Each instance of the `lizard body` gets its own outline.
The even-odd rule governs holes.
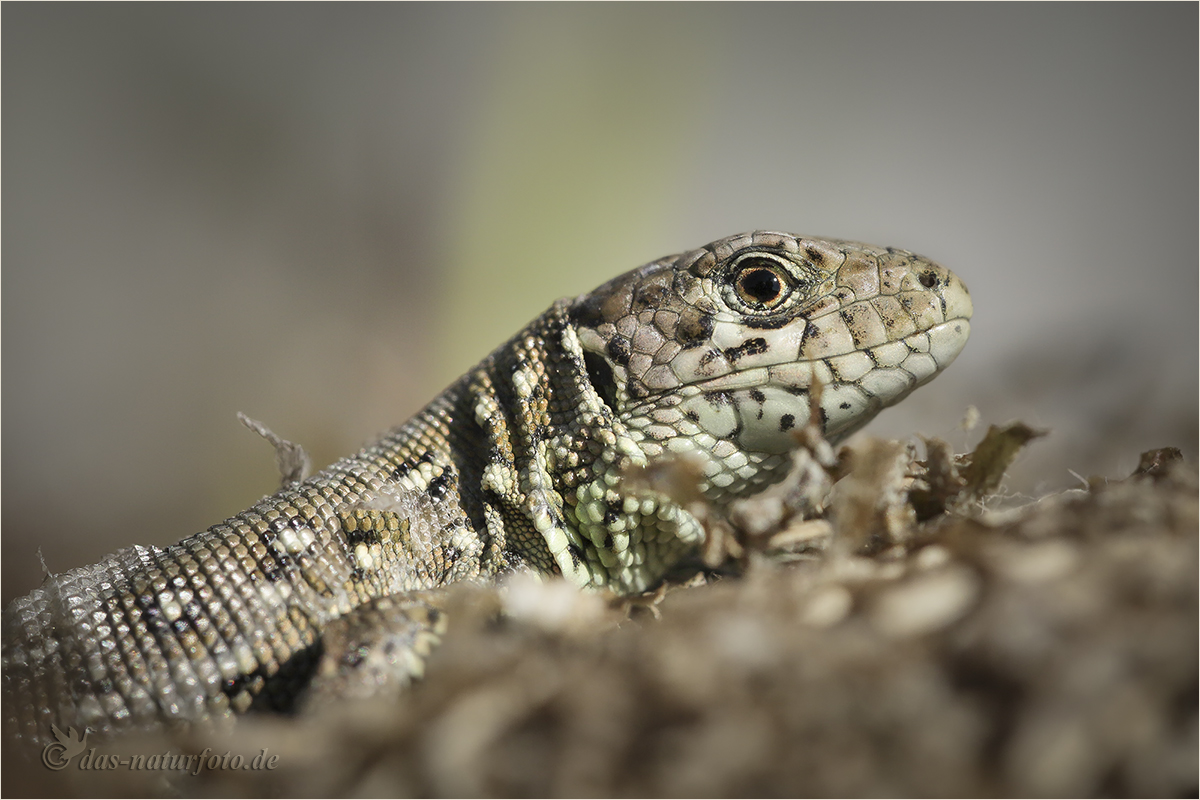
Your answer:
[[[6,735],[35,742],[50,740],[51,727],[86,726],[97,732],[223,719],[250,708],[290,708],[321,673],[323,649],[332,639],[361,643],[389,624],[408,673],[415,673],[442,620],[424,593],[457,581],[490,578],[519,569],[561,575],[578,585],[635,594],[651,587],[705,535],[697,519],[665,497],[623,488],[621,471],[673,454],[691,453],[704,464],[700,490],[718,507],[783,478],[795,429],[809,419],[808,386],[820,380],[822,425],[830,440],[842,439],[944,369],[959,353],[969,333],[970,299],[963,282],[943,267],[906,251],[760,231],[722,239],[703,248],[652,262],[573,300],[560,300],[409,420],[363,450],[172,547],[129,547],[99,563],[48,577],[42,587],[10,604],[3,614],[3,698]]]

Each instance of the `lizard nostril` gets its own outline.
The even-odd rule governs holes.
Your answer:
[[[919,281],[926,289],[934,289],[939,283],[938,277],[934,271],[925,271],[919,277]]]

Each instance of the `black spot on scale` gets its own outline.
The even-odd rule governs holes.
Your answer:
[[[193,622],[201,617],[204,613],[204,609],[199,601],[194,599],[183,607],[183,618]]]
[[[817,326],[811,324],[807,324],[804,331],[801,336],[801,340],[799,345],[797,359],[803,361],[803,354],[810,339],[816,338],[819,334]]]
[[[615,336],[606,344],[606,352],[613,362],[621,366],[627,366],[630,359],[630,352],[628,340],[621,336]]]
[[[377,531],[370,529],[365,530],[360,527],[353,531],[345,531],[346,540],[348,544],[352,548],[361,543],[370,544],[376,544],[382,541]]]
[[[804,249],[805,254],[809,261],[816,265],[821,265],[824,261],[824,254],[816,248],[808,244]]]
[[[391,480],[396,481],[405,477],[421,464],[432,462],[433,458],[433,453],[427,450],[419,457],[415,459],[411,458],[406,459],[393,470],[391,474]]]
[[[445,498],[451,486],[455,481],[455,476],[449,468],[448,468],[430,481],[427,491],[430,498],[435,501],[439,501]]]
[[[744,356],[753,355],[764,353],[769,349],[766,340],[762,338],[755,338],[746,340],[739,346],[727,348],[724,352],[725,357],[732,364]]]
[[[715,350],[709,350],[699,359],[697,372],[702,375],[706,375],[710,374],[707,369],[721,354]]]
[[[742,318],[742,322],[747,328],[754,329],[778,329],[788,324],[793,319],[786,316],[758,317],[752,317],[748,316]]]
[[[562,334],[567,325],[567,320],[566,316],[554,315],[549,315],[547,331],[547,335],[556,338]]]
[[[766,398],[764,393],[760,390],[756,389],[751,389],[748,393],[752,400],[758,403],[760,407],[757,412],[756,418],[761,421],[764,415]]]
[[[684,412],[684,417],[693,422],[699,423],[700,419],[698,412],[689,409]]]
[[[160,647],[166,647],[169,641],[171,647],[177,646],[174,640],[173,629],[162,616],[160,610],[155,607],[142,609],[141,617],[133,617],[139,625],[144,625],[154,637]],[[141,636],[138,634],[139,644]],[[140,604],[136,604],[140,608]]]
[[[264,562],[260,563],[259,566],[266,578],[272,583],[280,581],[287,568],[292,562],[288,556],[275,553],[269,549],[268,554],[274,562],[274,565]]]
[[[272,583],[277,582],[282,578],[288,567],[292,565],[293,561],[288,555],[279,553],[270,545],[278,539],[277,530],[281,532],[288,526],[284,518],[278,518],[270,523],[273,530],[264,531],[259,536],[261,542],[266,545],[266,555],[257,565],[262,574]],[[255,580],[255,574],[251,571],[250,578]]]
[[[732,404],[732,396],[727,392],[721,391],[705,392],[704,397],[709,404],[715,407],[727,406]]]
[[[861,336],[861,328],[865,326],[865,323],[861,323],[859,318],[865,314],[869,313],[864,306],[852,305],[840,314],[850,333],[856,349],[862,349],[864,342]]]
[[[634,293],[631,307],[633,311],[640,311],[649,308],[659,308],[664,306],[668,298],[668,291],[666,287],[655,283],[641,285]]]
[[[795,417],[791,414],[783,414],[780,419],[780,423],[779,427],[780,431],[787,431],[793,428],[795,424]]]
[[[160,613],[157,604],[156,598],[153,592],[146,591],[136,595],[134,599],[134,606],[140,610],[144,616],[154,617]]]
[[[684,349],[690,349],[706,343],[711,337],[715,324],[712,316],[693,309],[689,309],[681,314],[676,330],[676,338]]]
[[[844,401],[839,404],[839,408],[843,410],[848,410],[852,407],[849,401]]]

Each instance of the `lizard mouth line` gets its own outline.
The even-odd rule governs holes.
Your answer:
[[[768,384],[800,386],[800,382],[786,379],[807,377],[802,388],[810,384],[814,369],[823,372],[818,365],[835,366],[830,363],[862,352],[871,358],[871,351],[894,344],[903,344],[911,354],[928,352],[935,360],[938,373],[951,363],[965,344],[969,330],[969,317],[957,317],[903,337],[835,354],[810,359],[783,361],[777,363],[745,367],[714,378],[691,384],[691,389],[697,393],[755,388]],[[899,365],[880,363],[872,357],[874,368],[892,368]],[[826,384],[842,382],[835,370],[833,382],[826,376],[821,376]]]

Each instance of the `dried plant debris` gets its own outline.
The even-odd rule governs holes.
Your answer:
[[[920,479],[912,490],[910,500],[918,518],[925,520],[946,512],[960,509],[969,503],[981,501],[998,490],[1005,474],[1020,451],[1032,440],[1045,436],[1047,432],[1031,428],[1023,423],[1017,422],[1002,426],[990,426],[983,439],[970,454],[955,456],[947,443],[937,438],[924,439],[928,458],[923,462],[916,462]]]
[[[303,481],[311,472],[311,458],[303,446],[280,437],[263,423],[238,412],[238,419],[243,425],[269,442],[275,448],[276,463],[280,473],[282,488],[287,488]]]
[[[1168,474],[1171,463],[1183,460],[1183,453],[1179,448],[1171,447],[1166,447],[1145,452],[1141,454],[1138,467],[1132,477],[1147,476],[1157,479]]]
[[[321,705],[297,716],[247,716],[230,732],[119,742],[129,752],[277,754],[275,770],[203,770],[198,773],[65,770],[52,776],[25,766],[21,777],[37,782],[9,794],[571,796],[864,795],[1171,796],[1197,794],[1197,472],[1168,448],[1145,455],[1135,474],[1042,498],[1019,508],[992,510],[992,496],[1018,450],[1040,433],[1020,424],[991,429],[971,454],[955,455],[943,441],[925,440],[923,459],[915,446],[865,439],[837,457],[807,431],[789,480],[719,516],[695,490],[696,472],[686,461],[667,462],[629,478],[687,504],[707,526],[709,548],[675,580],[638,599],[581,593],[564,582],[515,578],[498,588],[458,587],[443,599],[447,627],[422,680],[402,692]]]

